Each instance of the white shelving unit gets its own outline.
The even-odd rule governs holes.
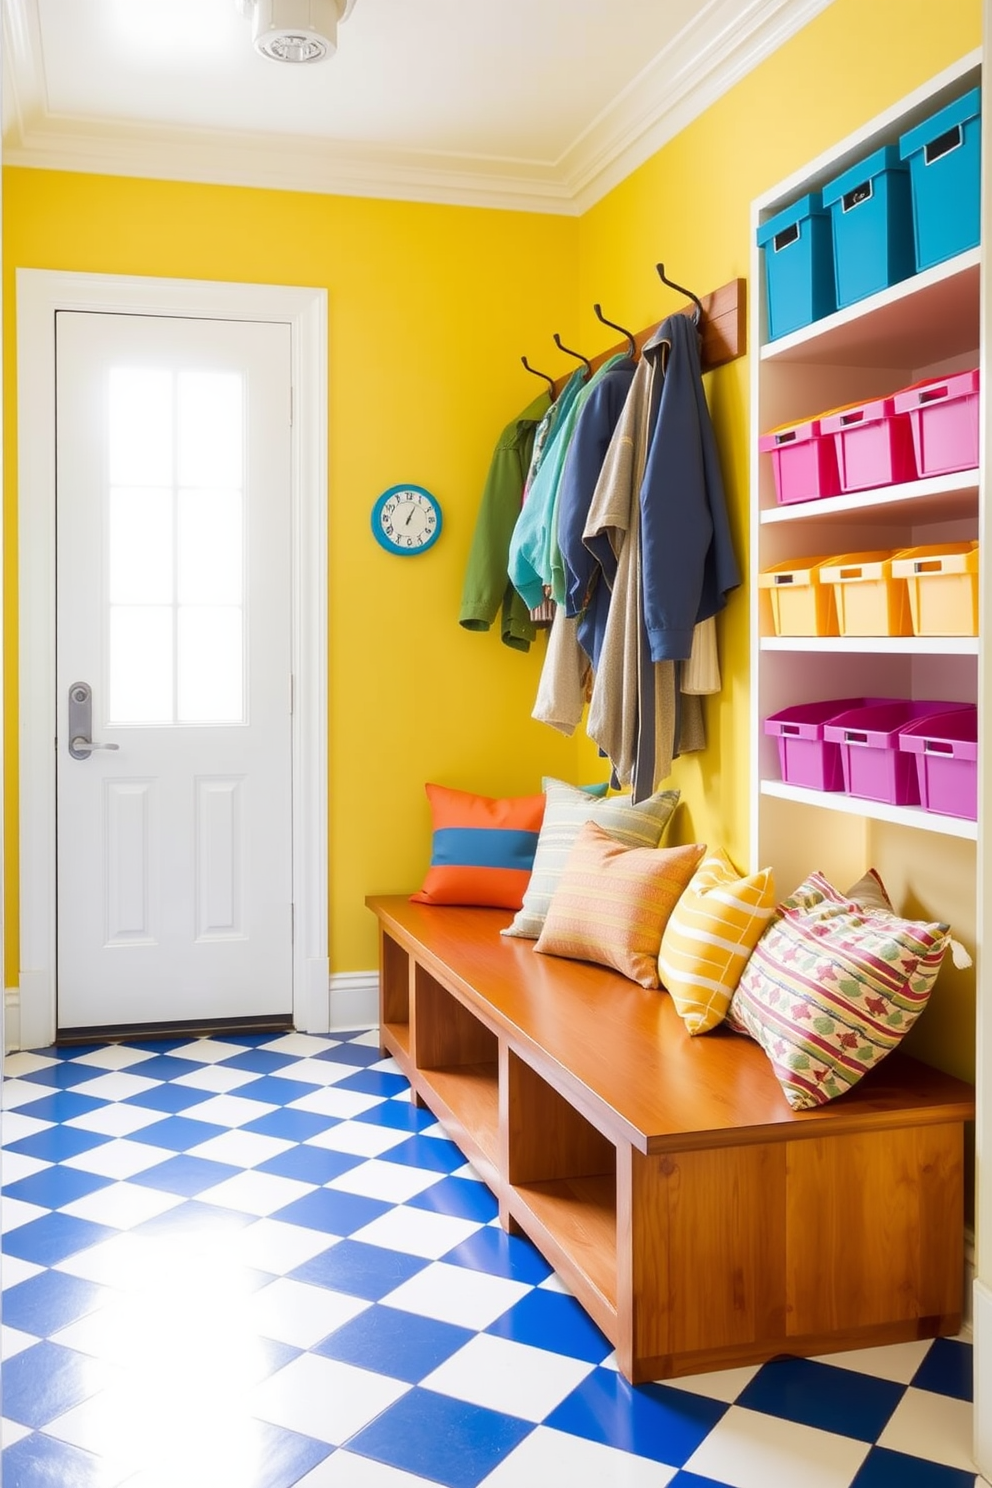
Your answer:
[[[756,452],[759,434],[854,400],[884,395],[923,378],[941,376],[978,366],[980,341],[980,250],[973,250],[784,337],[768,341],[763,256],[752,248],[752,356],[751,615],[752,866],[772,864],[781,895],[789,892],[811,869],[820,867],[843,889],[872,865],[878,868],[896,900],[926,914],[949,919],[966,944],[976,936],[976,823],[794,786],[781,780],[776,739],[764,734],[763,719],[792,704],[844,696],[916,697],[974,702],[978,695],[982,645],[978,638],[796,638],[775,636],[757,572],[789,560],[976,538],[979,534],[979,472],[973,471],[805,503],[777,506],[770,457]],[[981,82],[980,54],[975,52],[753,203],[752,244],[757,227],[809,190],[821,185]]]

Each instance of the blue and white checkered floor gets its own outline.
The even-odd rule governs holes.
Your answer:
[[[609,1345],[529,1243],[501,1232],[492,1196],[428,1112],[410,1102],[408,1084],[368,1031],[331,1037],[243,1035],[42,1050],[7,1057],[3,1093],[3,1486],[9,1488],[414,1488],[417,1484],[533,1488],[971,1488],[971,1348],[963,1341],[937,1340],[809,1361],[785,1361],[631,1389],[617,1372]]]

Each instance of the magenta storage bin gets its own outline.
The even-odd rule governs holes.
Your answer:
[[[777,502],[783,504],[806,501],[840,494],[836,451],[833,438],[822,436],[819,419],[810,419],[792,426],[780,428],[759,438],[759,451],[771,454]]]
[[[973,469],[979,464],[979,370],[975,369],[944,378],[923,382],[897,392],[892,399],[896,412],[908,415],[911,421],[916,468],[920,477]]]
[[[826,791],[844,791],[844,782],[840,745],[827,742],[824,737],[825,725],[840,714],[887,701],[862,697],[824,700],[794,705],[764,719],[764,732],[777,739],[781,776],[786,783]]]
[[[915,759],[918,776],[920,802],[927,811],[972,820],[977,820],[977,707],[970,705],[953,712],[927,717],[905,727],[899,735],[899,748]]]
[[[821,433],[832,435],[835,443],[841,489],[844,493],[914,480],[917,474],[910,419],[908,413],[895,413],[893,397],[885,397],[849,407],[820,418]]]
[[[840,747],[845,791],[852,796],[902,806],[920,805],[918,773],[912,756],[899,748],[900,730],[908,724],[931,715],[960,710],[960,703],[927,700],[896,699],[850,710],[841,714],[825,725],[824,738]]]

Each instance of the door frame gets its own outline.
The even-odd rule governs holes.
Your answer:
[[[292,668],[295,681],[292,722],[294,943],[293,950],[293,1015],[296,1028],[317,1034],[329,1028],[327,745],[327,293],[325,289],[17,269],[18,524],[18,660],[20,965],[19,980],[20,1048],[44,1047],[56,1034],[56,818],[54,745],[57,713],[55,659],[55,428],[56,406],[54,315],[60,310],[289,323],[292,342]]]

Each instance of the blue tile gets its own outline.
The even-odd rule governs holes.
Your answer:
[[[47,1337],[97,1308],[111,1294],[109,1289],[56,1270],[48,1269],[6,1290],[3,1295],[3,1323],[40,1338]]]
[[[534,1429],[531,1423],[415,1387],[347,1442],[347,1449],[452,1488],[474,1488]]]
[[[305,1262],[291,1273],[291,1278],[373,1301],[378,1301],[430,1263],[425,1259],[394,1250],[345,1239]]]
[[[245,1098],[280,1106],[284,1106],[313,1094],[315,1088],[312,1084],[286,1079],[276,1075],[262,1075],[257,1079],[238,1087],[234,1093],[238,1098]]]
[[[257,1358],[261,1357],[264,1366],[258,1373],[259,1380],[267,1378],[301,1355],[304,1350],[284,1342],[258,1335],[253,1336],[251,1344],[252,1355]]]
[[[174,1114],[188,1110],[215,1097],[216,1092],[174,1083],[163,1083],[129,1097],[125,1103],[147,1109]]]
[[[77,1094],[73,1091],[63,1091],[59,1090],[17,1107],[18,1114],[56,1123],[63,1123],[77,1117],[92,1113],[108,1103],[104,1100]]]
[[[239,1488],[291,1488],[330,1454],[334,1449],[327,1444],[262,1420],[252,1420],[246,1424],[241,1444],[244,1448],[244,1461],[249,1464],[248,1475],[238,1479]]]
[[[373,1306],[339,1328],[314,1348],[315,1353],[414,1384],[418,1383],[453,1354],[466,1345],[474,1335],[470,1330],[383,1306]]]
[[[363,1159],[357,1156],[318,1147],[299,1144],[256,1166],[257,1171],[317,1184],[323,1184],[361,1164]]]
[[[203,1068],[201,1063],[162,1052],[155,1054],[150,1058],[131,1067],[132,1071],[144,1078],[166,1081],[172,1081]]]
[[[107,1480],[106,1466],[103,1459],[76,1447],[40,1433],[32,1433],[4,1450],[2,1457],[4,1488],[106,1488]]]
[[[54,1165],[4,1187],[4,1193],[7,1198],[14,1199],[51,1209],[59,1209],[75,1200],[109,1185],[113,1180],[105,1176],[59,1165]]]
[[[360,1038],[373,1032],[374,1028],[367,1025],[345,1030],[334,1029],[329,1036],[335,1040],[341,1042],[347,1042]]]
[[[737,1399],[738,1405],[805,1425],[864,1441],[875,1442],[904,1394],[904,1387],[893,1382],[874,1378],[856,1372],[806,1359],[783,1359],[764,1364]]]
[[[263,1048],[251,1047],[223,1061],[225,1068],[234,1068],[261,1074],[270,1074],[296,1062],[294,1056]]]
[[[162,1214],[133,1227],[129,1232],[134,1235],[160,1238],[172,1235],[193,1235],[199,1238],[215,1237],[226,1232],[235,1232],[250,1224],[257,1222],[258,1216],[208,1204],[195,1198],[191,1198]]]
[[[336,1088],[387,1097],[393,1096],[408,1089],[409,1085],[404,1076],[390,1072],[370,1069],[363,1069],[336,1083]]]
[[[677,1467],[684,1464],[729,1408],[724,1403],[661,1385],[651,1384],[633,1387],[616,1371],[596,1368],[544,1421],[546,1426]]]
[[[97,1392],[106,1382],[107,1366],[102,1362],[52,1342],[43,1341],[7,1359],[2,1366],[2,1392],[4,1416],[24,1425],[41,1428]]]
[[[7,1233],[3,1241],[4,1253],[45,1266],[51,1266],[77,1252],[118,1234],[118,1230],[59,1212],[52,1212],[29,1222]]]
[[[80,1065],[67,1060],[44,1067],[16,1077],[20,1080],[46,1087],[68,1090],[77,1085],[103,1075],[106,1071],[92,1065]]]
[[[525,1296],[485,1330],[494,1335],[543,1348],[551,1347],[558,1353],[595,1364],[601,1363],[612,1350],[612,1346],[573,1297],[558,1292],[535,1290]]]
[[[178,1154],[166,1161],[142,1172],[138,1178],[140,1185],[191,1198],[209,1188],[241,1173],[242,1168],[184,1154]]]
[[[911,1383],[917,1387],[967,1401],[973,1401],[973,1349],[971,1345],[950,1339],[938,1338],[932,1344]]]
[[[340,1123],[341,1118],[317,1114],[307,1111],[287,1108],[270,1111],[243,1125],[239,1130],[302,1143]]]
[[[46,1161],[60,1162],[113,1140],[108,1135],[84,1130],[79,1128],[56,1125],[35,1133],[9,1145],[4,1150]]]
[[[727,1484],[722,1480],[716,1480],[686,1471],[681,1471],[669,1480],[668,1488],[732,1488]]]
[[[498,1213],[498,1202],[485,1184],[475,1180],[448,1176],[407,1201],[410,1206],[456,1217],[477,1220],[487,1225]]]
[[[105,1050],[107,1045],[103,1043],[73,1044],[51,1045],[45,1047],[32,1049],[29,1052],[38,1056],[67,1061],[71,1061],[92,1053]]]
[[[153,1053],[169,1053],[177,1048],[189,1047],[190,1041],[187,1036],[178,1035],[153,1038],[129,1040],[129,1047]]]
[[[346,1064],[358,1067],[365,1067],[380,1062],[384,1056],[379,1049],[366,1045],[358,1045],[345,1042],[331,1049],[321,1051],[313,1057],[321,1060]]]
[[[465,1165],[465,1156],[454,1143],[446,1139],[414,1135],[382,1154],[382,1160],[406,1165],[424,1170],[450,1173]]]
[[[488,1274],[537,1285],[551,1274],[552,1269],[532,1243],[523,1237],[509,1235],[499,1227],[486,1225],[442,1257],[445,1262],[484,1272]]]
[[[873,1447],[869,1452],[850,1488],[975,1488],[975,1473],[949,1467],[879,1447]]]
[[[196,1119],[179,1115],[167,1116],[136,1133],[135,1140],[176,1152],[183,1152],[217,1136],[218,1127]],[[143,1174],[140,1181],[144,1181]]]
[[[356,1195],[322,1188],[295,1201],[270,1216],[273,1219],[341,1236],[349,1235],[389,1210],[392,1206],[386,1203]]]
[[[419,1132],[434,1124],[437,1119],[432,1112],[425,1108],[416,1106],[413,1102],[384,1099],[377,1105],[357,1114],[353,1119],[362,1122],[399,1130]]]
[[[285,1029],[270,1029],[253,1032],[245,1030],[227,1031],[213,1036],[220,1042],[250,1048],[257,1047],[271,1043],[274,1039],[283,1037],[293,1031],[288,1025]]]

